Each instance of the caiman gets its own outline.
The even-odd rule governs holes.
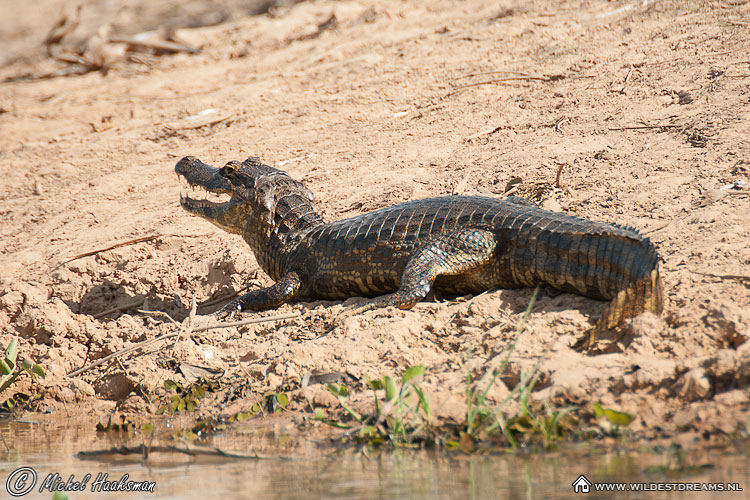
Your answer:
[[[370,306],[394,306],[409,310],[433,289],[448,295],[472,294],[499,288],[533,287],[540,284],[596,299],[612,301],[596,325],[579,343],[579,347],[592,347],[600,334],[645,311],[661,313],[663,302],[663,290],[658,267],[658,256],[653,244],[634,229],[545,210],[522,198],[510,197],[503,199],[473,196],[447,196],[410,201],[343,220],[326,223],[314,208],[312,192],[285,172],[262,163],[256,157],[230,162],[220,169],[212,167],[193,157],[185,157],[176,164],[174,171],[190,185],[215,194],[231,195],[227,202],[215,202],[181,195],[181,207],[229,232],[241,235],[251,248],[261,268],[276,282],[271,286],[253,290],[230,302],[218,313],[221,318],[245,310],[266,310],[296,299],[341,299],[354,296],[375,297]]]

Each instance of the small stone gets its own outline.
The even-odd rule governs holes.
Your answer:
[[[714,382],[717,391],[734,385],[737,371],[736,367],[737,363],[737,352],[733,349],[721,349],[701,364],[706,370],[707,373]]]
[[[685,373],[675,384],[675,391],[678,396],[688,401],[695,401],[705,397],[711,392],[711,385],[708,379],[704,368],[696,368]]]
[[[302,391],[306,399],[311,402],[314,407],[335,408],[339,406],[337,398],[325,387],[321,385],[315,385],[304,388]]]
[[[274,373],[269,373],[267,376],[266,382],[270,390],[275,390],[282,385],[283,379],[278,375]]]
[[[729,345],[736,348],[746,343],[750,334],[750,307],[741,307],[735,304],[728,302],[723,302],[712,308],[707,314],[704,319],[707,325],[714,328],[721,333],[724,338]]]
[[[99,380],[95,388],[96,393],[112,401],[122,400],[135,388],[136,384],[124,373],[116,373]]]
[[[685,431],[696,425],[700,420],[697,410],[692,406],[681,409],[676,413],[672,419],[672,421],[680,431]]]
[[[78,379],[71,379],[69,386],[76,394],[79,400],[83,400],[85,398],[82,396],[89,397],[94,397],[95,393],[94,387],[90,384],[82,380]]]
[[[541,207],[546,210],[557,212],[562,212],[562,207],[558,200],[554,198],[548,198],[542,202]]]
[[[737,407],[746,404],[750,401],[750,394],[744,389],[736,389],[714,395],[714,400],[719,403],[732,407]]]

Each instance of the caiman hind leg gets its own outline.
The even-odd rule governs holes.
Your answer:
[[[395,306],[402,309],[410,309],[429,293],[437,277],[443,275],[459,275],[490,263],[498,243],[497,236],[491,231],[470,229],[447,234],[434,239],[418,250],[409,260],[402,274],[399,290],[390,294],[377,297],[368,304],[362,307],[362,311],[378,307]]]
[[[215,315],[218,319],[224,319],[231,320],[236,313],[248,310],[258,311],[275,308],[295,297],[300,288],[301,280],[296,272],[290,272],[281,279],[268,287],[250,291],[236,299],[231,301],[218,311]]]

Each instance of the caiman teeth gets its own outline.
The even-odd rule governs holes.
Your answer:
[[[199,184],[193,183],[183,176],[178,173],[178,177],[180,186],[180,198],[181,202],[189,201],[198,202],[203,202],[213,204],[220,204],[228,202],[231,195],[229,196],[225,193],[215,193],[208,190]]]
[[[190,185],[185,193],[181,188],[180,192],[181,200],[188,199],[195,201],[207,202],[215,204],[219,204],[228,202],[230,197],[229,198],[226,194],[214,193],[203,188],[197,185]]]

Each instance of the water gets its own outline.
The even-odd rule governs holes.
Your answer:
[[[179,499],[288,499],[301,500],[309,498],[334,499],[509,499],[630,498],[712,498],[741,499],[750,498],[750,463],[747,453],[707,450],[685,452],[684,461],[695,466],[679,472],[647,472],[647,467],[675,463],[675,453],[632,451],[592,451],[588,445],[572,445],[563,452],[523,454],[466,455],[449,452],[353,450],[338,450],[317,446],[308,440],[290,446],[283,437],[233,431],[212,438],[212,445],[223,449],[247,452],[252,449],[263,449],[263,454],[278,458],[259,460],[240,460],[217,457],[192,457],[174,454],[154,454],[145,462],[137,455],[120,456],[114,455],[83,460],[74,456],[81,450],[106,449],[124,444],[139,446],[143,441],[140,436],[126,441],[96,433],[92,424],[77,425],[61,422],[55,425],[26,422],[0,422],[0,497],[11,498],[6,489],[7,478],[18,481],[24,472],[13,472],[25,466],[34,469],[37,478],[35,487],[21,499],[51,499],[54,495],[48,489],[38,490],[44,480],[57,472],[64,483],[72,474],[78,482],[91,473],[84,491],[68,491],[68,499],[139,498]],[[710,483],[737,483],[742,492],[649,491],[645,492],[575,493],[572,484],[582,473],[592,482],[640,482],[653,489],[666,488],[659,483]],[[107,474],[107,481],[119,481],[126,473],[132,481],[154,482],[154,492],[90,491],[99,474]],[[278,445],[274,451],[269,439]],[[161,444],[181,445],[173,441]]]

